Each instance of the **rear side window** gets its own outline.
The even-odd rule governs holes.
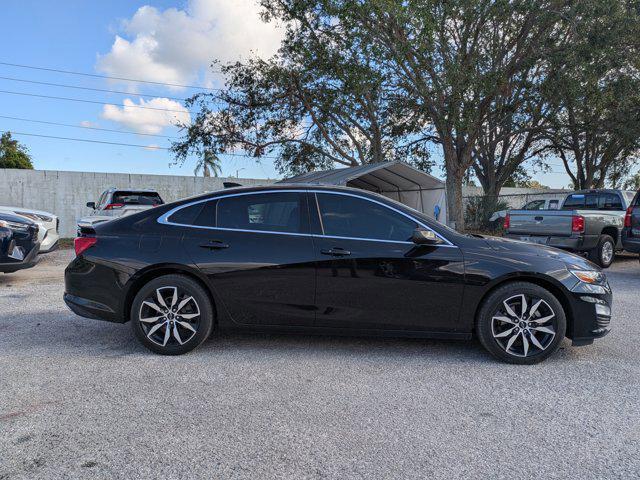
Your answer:
[[[184,225],[193,225],[196,219],[202,210],[204,205],[203,203],[199,203],[193,205],[187,206],[179,209],[167,219],[169,222]]]
[[[116,204],[131,205],[138,205],[151,206],[160,205],[164,203],[158,193],[154,192],[121,191],[113,192],[112,203]]]
[[[409,241],[418,225],[412,220],[386,207],[364,199],[342,195],[317,193],[317,196],[324,234],[330,236],[395,241]]]
[[[278,192],[224,197],[219,199],[216,212],[217,220],[217,227],[234,229],[291,233],[309,233],[307,210],[303,194],[296,192]]]

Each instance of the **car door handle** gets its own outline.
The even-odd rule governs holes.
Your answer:
[[[543,221],[544,218],[541,216],[537,216],[533,218],[537,221]]]
[[[337,257],[343,256],[347,256],[351,255],[351,252],[338,247],[334,247],[336,248],[328,249],[324,249],[320,252],[324,255],[336,256]]]
[[[230,245],[218,240],[213,240],[206,243],[200,245],[201,249],[202,248],[213,250],[225,249],[230,247]]]

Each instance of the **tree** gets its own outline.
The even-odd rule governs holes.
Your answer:
[[[277,20],[287,25],[285,38],[277,55],[267,60],[257,58],[221,66],[226,78],[226,87],[221,93],[196,95],[187,101],[189,106],[197,106],[199,111],[191,125],[183,125],[185,136],[172,147],[178,161],[183,161],[192,153],[201,154],[209,148],[222,153],[242,149],[257,159],[275,155],[277,168],[283,174],[297,174],[316,169],[331,168],[335,165],[354,166],[400,158],[425,170],[430,168],[428,145],[420,138],[413,136],[416,115],[410,109],[407,101],[394,95],[393,87],[377,64],[375,57],[363,55],[358,38],[350,35],[348,25],[335,20],[316,0],[276,1],[264,0],[265,20]]]
[[[10,132],[4,132],[0,138],[0,168],[31,169],[33,169],[31,158],[26,147],[19,144],[18,140],[13,140]]]
[[[219,157],[210,151],[205,151],[203,155],[199,160],[194,170],[194,174],[196,177],[201,170],[204,177],[211,177],[211,173],[213,173],[213,176],[217,178],[222,173],[221,164]]]
[[[355,32],[360,31],[380,62],[397,82],[397,87],[407,97],[417,99],[419,108],[433,125],[433,140],[442,146],[445,163],[448,210],[458,229],[464,229],[462,202],[462,180],[474,160],[474,155],[490,114],[496,115],[495,122],[500,125],[512,113],[499,109],[503,99],[508,98],[522,75],[545,56],[549,48],[568,29],[572,15],[570,2],[562,0],[527,1],[461,0],[446,1],[399,2],[392,0],[375,0],[355,2],[334,0],[353,21]]]
[[[640,173],[636,173],[625,180],[623,187],[626,190],[640,190]]]
[[[571,41],[550,60],[549,77],[544,86],[544,92],[548,100],[555,108],[550,109],[546,134],[547,150],[560,157],[575,189],[602,188],[608,176],[613,183],[619,183],[629,169],[629,164],[635,160],[640,143],[640,108],[639,47],[637,39],[640,34],[640,20],[637,3],[606,0],[586,0],[578,3],[577,19]]]

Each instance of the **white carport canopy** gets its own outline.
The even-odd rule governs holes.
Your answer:
[[[445,224],[447,220],[445,186],[442,181],[405,163],[396,161],[378,163],[354,167],[312,172],[283,180],[281,183],[301,183],[331,185],[342,185],[366,190],[378,193],[398,201],[439,220]]]

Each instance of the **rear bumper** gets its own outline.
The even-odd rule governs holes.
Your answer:
[[[511,233],[507,233],[504,238],[507,238],[545,245],[557,248],[575,251],[588,251],[596,247],[600,236],[594,235],[578,235],[566,237],[557,236],[527,235]]]
[[[90,300],[69,294],[70,293],[65,293],[63,297],[66,304],[73,312],[80,316],[87,318],[101,320],[118,323],[123,323],[122,318],[117,315],[111,308],[106,305]]]
[[[36,244],[27,255],[21,262],[11,261],[13,262],[0,262],[0,272],[7,273],[12,273],[19,270],[30,268],[36,265],[38,261],[38,256],[40,244]]]

